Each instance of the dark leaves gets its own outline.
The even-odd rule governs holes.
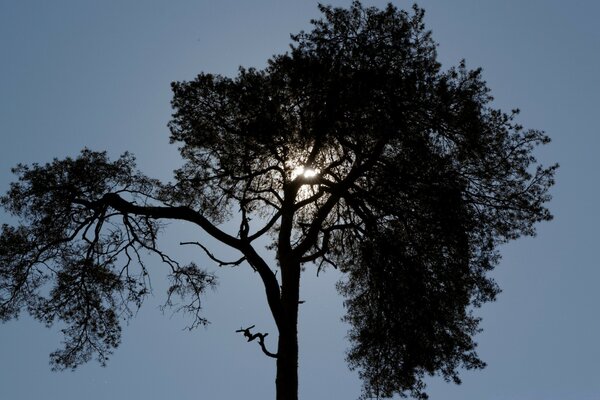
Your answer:
[[[53,369],[75,368],[95,357],[103,365],[120,342],[121,322],[132,317],[151,290],[148,272],[143,261],[143,253],[155,253],[171,267],[174,285],[167,294],[170,300],[173,295],[188,296],[192,298],[184,309],[198,315],[201,306],[199,297],[206,288],[214,285],[214,278],[193,265],[182,268],[158,249],[156,242],[160,226],[156,221],[146,216],[133,215],[115,210],[108,205],[108,198],[117,194],[127,197],[129,201],[148,205],[154,201],[152,195],[158,184],[136,171],[133,157],[126,154],[116,161],[110,162],[105,154],[84,150],[77,159],[55,160],[47,165],[19,166],[14,170],[19,179],[0,200],[5,208],[20,219],[24,225],[14,227],[3,225],[0,237],[0,318],[4,321],[17,317],[22,309],[49,326],[58,322],[63,325],[64,347],[51,354]]]
[[[95,265],[88,261],[71,260],[56,276],[55,283],[47,299],[41,300],[30,311],[36,318],[42,320],[49,326],[58,320],[67,324],[67,328],[61,329],[64,336],[64,348],[51,354],[51,362],[55,369],[74,368],[83,363],[88,361],[95,355],[100,363],[104,366],[113,349],[119,345],[121,329],[118,315],[120,299],[119,294],[123,289],[124,283],[119,276],[105,265]]]

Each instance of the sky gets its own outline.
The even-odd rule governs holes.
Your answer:
[[[521,108],[519,122],[526,127],[544,130],[554,141],[536,153],[544,164],[561,163],[550,207],[556,220],[538,226],[538,235],[502,246],[502,261],[492,275],[503,290],[497,301],[477,310],[484,331],[476,336],[479,355],[489,366],[483,371],[463,371],[463,385],[454,385],[437,378],[428,379],[431,400],[600,400],[600,304],[598,248],[600,178],[596,155],[600,146],[598,115],[600,86],[600,3],[594,0],[555,1],[551,0],[423,0],[418,4],[426,10],[426,23],[439,45],[439,58],[445,69],[465,59],[468,67],[481,67],[499,109]],[[4,192],[13,178],[9,169],[18,163],[46,162],[55,157],[75,156],[83,147],[107,151],[113,158],[128,150],[135,154],[142,172],[167,181],[180,160],[175,146],[169,145],[166,125],[170,117],[170,82],[192,79],[201,71],[233,76],[239,66],[263,68],[268,58],[288,50],[289,34],[310,29],[309,19],[318,17],[317,1],[267,0],[174,1],[0,0],[0,192]],[[0,399],[20,400],[131,399],[274,399],[274,361],[264,356],[254,343],[249,344],[234,330],[253,324],[268,333],[267,344],[273,346],[275,336],[259,278],[243,266],[218,270],[220,286],[204,298],[205,315],[212,323],[206,328],[186,331],[186,318],[157,310],[164,298],[163,264],[152,260],[154,294],[124,330],[122,343],[104,369],[93,362],[73,372],[50,372],[47,355],[60,345],[60,333],[26,317],[0,325]],[[355,399],[361,391],[357,373],[348,370],[344,360],[346,326],[340,320],[344,312],[341,297],[335,292],[336,272],[330,270],[320,276],[304,275],[300,296],[306,300],[300,312],[300,399]],[[178,242],[204,236],[191,226],[172,224],[162,243],[180,259],[213,268],[198,250],[176,246]],[[383,7],[387,2],[374,0],[363,3]],[[326,3],[346,7],[351,1],[337,1]],[[0,214],[0,223],[13,221],[5,214]],[[411,7],[409,2],[394,1],[401,8]]]

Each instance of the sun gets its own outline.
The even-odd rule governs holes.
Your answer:
[[[318,175],[319,171],[314,169],[308,168],[302,167],[304,166],[299,166],[294,169],[292,175],[292,179],[295,179],[296,177],[301,175],[306,178],[312,178]]]

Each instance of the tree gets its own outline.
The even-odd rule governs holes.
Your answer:
[[[357,368],[364,383],[363,397],[391,397],[396,394],[426,398],[423,376],[436,374],[459,383],[458,368],[483,368],[473,341],[479,322],[472,309],[494,299],[499,290],[487,273],[499,262],[498,244],[535,232],[534,223],[552,218],[545,206],[556,166],[541,167],[532,155],[536,146],[550,141],[542,131],[524,129],[514,121],[517,111],[508,114],[491,107],[492,98],[479,70],[468,70],[463,63],[444,72],[436,59],[435,44],[423,24],[423,11],[416,7],[409,13],[389,5],[386,9],[365,8],[357,1],[348,9],[320,6],[324,18],[314,22],[312,31],[295,34],[290,52],[273,57],[264,70],[241,69],[235,78],[202,73],[194,81],[173,83],[173,119],[169,125],[172,143],[178,143],[184,163],[169,184],[150,179],[137,170],[130,153],[112,162],[105,153],[84,149],[78,157],[14,168],[17,178],[0,203],[20,221],[18,226],[3,225],[0,237],[0,317],[4,322],[25,311],[49,325],[62,320],[65,346],[50,355],[55,369],[74,368],[96,356],[103,365],[120,341],[120,320],[131,317],[150,292],[144,252],[155,253],[171,270],[166,305],[183,304],[183,310],[193,313],[193,326],[207,323],[201,313],[201,295],[216,283],[216,277],[194,264],[181,265],[156,245],[165,220],[181,220],[198,225],[207,234],[239,254],[237,259],[221,260],[196,237],[190,240],[218,264],[247,265],[258,273],[278,332],[277,349],[268,349],[264,341],[265,333],[253,332],[254,327],[239,330],[250,341],[257,340],[262,351],[277,362],[277,400],[297,400],[299,282],[302,274],[333,267],[344,273],[338,289],[345,298],[350,345],[347,357],[351,368]],[[278,263],[270,266],[255,248],[258,238],[269,237]]]

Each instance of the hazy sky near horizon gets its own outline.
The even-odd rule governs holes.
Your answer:
[[[554,1],[423,0],[417,3],[426,10],[426,23],[439,45],[439,57],[445,69],[465,59],[469,68],[481,67],[498,107],[507,110],[517,107],[522,111],[519,121],[526,127],[545,130],[554,141],[537,153],[543,163],[561,163],[550,207],[556,220],[539,226],[538,235],[502,247],[503,260],[493,274],[503,291],[498,300],[478,310],[484,331],[477,336],[480,356],[489,364],[485,371],[463,372],[463,385],[451,385],[436,377],[428,381],[431,400],[600,400],[600,297],[598,268],[600,171],[598,166],[600,87],[600,3],[593,0]],[[169,145],[166,125],[170,117],[170,81],[193,79],[201,71],[233,76],[239,66],[263,68],[269,56],[288,50],[289,34],[310,29],[309,19],[320,16],[315,1],[270,0],[162,1],[0,0],[0,192],[5,192],[13,178],[9,169],[18,163],[46,162],[55,157],[75,156],[82,147],[108,151],[113,158],[127,150],[136,154],[141,171],[166,181],[178,163],[177,147]],[[254,343],[248,344],[235,330],[252,324],[273,334],[266,341],[274,347],[274,332],[259,279],[244,267],[218,270],[220,286],[205,297],[205,310],[210,326],[187,332],[185,318],[162,314],[157,308],[164,299],[163,265],[153,259],[155,295],[123,331],[123,341],[105,369],[92,362],[73,372],[51,373],[47,355],[60,345],[60,334],[26,317],[0,325],[0,399],[20,400],[139,399],[274,399],[274,360],[265,357]],[[344,359],[346,327],[342,323],[342,298],[335,293],[336,272],[328,271],[317,279],[308,273],[302,282],[300,328],[300,397],[305,400],[354,399],[360,394],[360,383],[355,372],[348,371]],[[214,268],[197,250],[176,246],[180,240],[192,240],[202,233],[188,226],[173,223],[163,243],[180,259]],[[364,1],[365,5],[385,6],[386,1]],[[324,3],[348,7],[350,0]],[[411,2],[393,1],[399,7],[410,7]],[[0,213],[0,222],[11,222],[8,216]]]

